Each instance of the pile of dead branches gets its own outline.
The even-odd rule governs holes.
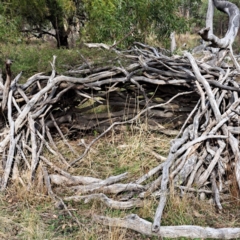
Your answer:
[[[203,39],[211,42],[213,47],[220,48],[199,60],[195,60],[191,54],[187,52],[182,56],[168,56],[159,49],[138,43],[130,50],[122,52],[102,44],[100,45],[118,54],[115,65],[109,64],[100,67],[84,59],[83,64],[61,75],[56,73],[55,64],[56,57],[53,58],[51,75],[37,74],[29,78],[24,84],[20,84],[21,73],[13,80],[11,76],[11,61],[6,61],[6,77],[5,82],[0,76],[1,116],[0,151],[2,155],[0,167],[1,188],[2,192],[14,181],[20,182],[24,187],[31,188],[38,171],[42,173],[50,196],[67,209],[64,202],[97,199],[114,209],[129,209],[143,206],[145,198],[160,197],[153,224],[132,214],[124,219],[116,219],[103,216],[95,216],[95,221],[108,225],[129,228],[145,234],[169,237],[214,238],[227,239],[240,237],[240,229],[214,229],[195,226],[161,227],[162,214],[171,188],[184,194],[191,192],[199,194],[203,198],[212,197],[217,207],[222,210],[221,196],[234,190],[237,198],[240,185],[240,153],[239,149],[240,117],[239,96],[240,88],[238,82],[240,69],[231,47],[240,24],[236,20],[240,15],[237,7],[227,1],[209,1],[207,28],[199,32]],[[68,171],[69,167],[79,166],[93,144],[105,134],[123,125],[146,121],[153,130],[167,132],[161,124],[170,121],[177,126],[184,123],[178,135],[172,142],[167,160],[135,181],[127,182],[127,173],[105,179],[99,179],[88,176],[73,176]],[[219,9],[229,14],[229,30],[224,39],[218,39],[212,32],[213,3]],[[71,146],[65,136],[78,137],[94,129],[100,132],[97,138],[88,144],[80,156]],[[66,160],[53,139],[56,132],[75,155],[75,159]],[[52,189],[52,184],[63,185],[71,185],[76,195],[65,196],[62,200]],[[229,52],[234,64],[230,67],[223,63],[225,57]],[[51,154],[59,159],[59,165],[50,160]],[[99,113],[99,106],[106,110]],[[128,59],[124,64],[121,59]],[[54,170],[55,174],[48,174]],[[118,198],[114,199],[117,193]]]
[[[239,126],[239,86],[235,79],[238,75],[234,68],[228,69],[213,67],[202,61],[195,61],[191,54],[187,53],[181,57],[171,57],[164,55],[157,49],[141,44],[136,44],[131,51],[118,53],[131,60],[128,66],[94,68],[92,64],[86,62],[74,69],[69,70],[66,76],[56,74],[54,57],[52,65],[52,73],[49,77],[40,73],[29,78],[25,84],[19,84],[21,73],[11,82],[10,62],[6,62],[7,79],[1,86],[2,109],[1,122],[2,128],[1,135],[0,150],[3,156],[1,162],[1,191],[5,190],[8,184],[15,180],[20,181],[23,186],[30,187],[35,177],[37,169],[41,168],[49,194],[59,202],[59,197],[52,192],[51,184],[64,185],[71,185],[76,192],[75,196],[67,196],[60,202],[66,207],[63,201],[75,200],[75,201],[95,199],[102,201],[109,207],[119,209],[128,209],[143,206],[143,199],[149,197],[160,197],[160,202],[153,225],[135,216],[131,216],[123,220],[95,216],[97,221],[113,225],[128,227],[146,234],[169,236],[190,236],[183,232],[186,227],[180,228],[179,232],[172,233],[170,229],[163,228],[159,231],[162,213],[169,190],[170,185],[183,193],[190,191],[213,197],[219,209],[222,209],[220,195],[228,191],[235,182],[239,182],[239,145],[237,137],[240,131]],[[73,176],[67,172],[68,168],[80,163],[93,144],[105,134],[121,125],[132,124],[147,118],[149,123],[160,131],[168,131],[160,125],[164,119],[176,117],[178,120],[183,112],[182,119],[186,120],[179,134],[173,142],[167,160],[132,183],[120,183],[127,180],[127,173],[111,177],[105,180],[82,176]],[[71,136],[86,133],[92,129],[98,129],[102,133],[88,145],[85,145],[85,151],[79,156],[72,148],[65,137],[66,132]],[[70,161],[65,159],[55,144],[53,134],[57,133],[61,136],[65,143],[76,157]],[[222,236],[220,230],[206,229],[197,229],[192,226],[192,236],[205,237],[209,234],[215,237]],[[46,157],[46,148],[48,153],[58,157],[60,162],[59,167]],[[103,105],[109,109],[107,113],[92,113],[93,109]],[[128,198],[124,197],[120,202],[109,197],[118,194],[119,200],[122,193],[129,193]],[[230,229],[227,236],[239,236],[239,229],[236,235],[236,229]],[[21,176],[27,172],[29,176],[28,182]],[[235,169],[235,174],[229,175],[229,169]],[[47,175],[54,170],[57,174]],[[154,180],[145,184],[150,178]],[[31,154],[31,162],[27,159]],[[59,168],[65,164],[65,168]]]

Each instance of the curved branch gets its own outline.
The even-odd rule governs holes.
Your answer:
[[[232,3],[227,1],[215,0],[209,0],[207,19],[206,21],[207,23],[207,27],[199,31],[199,35],[206,41],[210,41],[211,43],[210,47],[221,48],[226,48],[233,43],[238,32],[240,20],[240,13],[239,9],[236,5]],[[213,20],[213,15],[212,4],[220,11],[224,12],[224,13],[228,14],[229,17],[228,30],[224,37],[225,38],[219,38],[212,33],[212,24],[208,23]]]

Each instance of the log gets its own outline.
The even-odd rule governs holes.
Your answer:
[[[111,218],[102,216],[94,215],[93,220],[98,223],[109,226],[116,227],[131,229],[145,235],[152,236],[164,237],[169,238],[176,238],[185,237],[193,239],[195,238],[199,238],[206,239],[204,238],[223,239],[231,239],[240,237],[240,228],[222,228],[216,229],[208,227],[193,226],[189,225],[177,226],[162,226],[159,232],[152,232],[152,223],[145,220],[141,218],[134,214],[130,214],[124,218]]]

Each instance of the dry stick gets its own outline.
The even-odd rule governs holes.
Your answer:
[[[58,151],[56,146],[54,142],[54,146],[56,147],[56,151],[52,149],[48,142],[46,141],[39,131],[37,131],[37,134],[39,137],[43,142],[49,151],[54,155],[60,158],[62,161],[66,166],[66,167],[70,167],[68,163],[59,151]],[[49,138],[48,132],[47,130],[47,134]]]
[[[195,82],[200,93],[201,99],[201,103],[202,111],[206,108],[205,101],[206,103],[205,94],[202,89],[198,81],[195,81]]]
[[[174,167],[175,167],[175,169],[171,169],[173,170],[170,175],[170,179],[173,179],[183,167],[186,162],[187,161],[191,151],[191,148],[188,148],[181,158],[178,159],[182,159],[180,161],[176,163]]]
[[[235,110],[234,112],[235,109],[239,107],[240,101],[240,99],[237,99],[236,101],[232,103],[228,110],[223,113],[220,120],[219,121],[224,118],[231,114],[233,112],[237,113],[236,112]]]
[[[209,110],[209,102],[207,102],[208,104],[206,105],[208,105],[206,109],[200,114],[200,117],[204,117],[203,116],[205,117],[205,122],[201,124],[203,125],[199,126],[199,130],[201,131],[205,131],[206,129],[211,129],[216,123],[215,119],[213,122],[212,119],[210,117],[212,113],[211,107]],[[209,128],[209,124],[212,127],[210,128]]]
[[[49,79],[49,76],[43,76],[41,75],[45,72],[40,72],[42,73],[38,73],[32,76],[22,85],[21,84],[21,89],[24,90],[31,86],[33,84],[37,81],[41,80],[45,80]]]
[[[206,19],[206,28],[209,28],[209,32],[208,32],[210,35],[213,34],[213,21],[214,9],[214,5],[213,0],[209,0],[211,1],[208,1],[208,7]]]
[[[139,45],[145,49],[146,48],[150,49],[155,55],[155,56],[159,58],[160,57],[162,57],[166,59],[170,59],[170,58],[164,55],[163,55],[156,50],[157,49],[153,47],[139,42],[135,42],[133,43]],[[165,48],[164,50],[166,50]]]
[[[202,118],[201,109],[199,109],[193,120],[193,129],[192,134],[190,138],[193,139],[197,138],[198,136],[198,131],[201,118]]]
[[[46,125],[45,127],[46,133],[49,141],[55,150],[53,154],[56,156],[58,156],[62,162],[63,163],[67,166],[69,167],[69,165],[65,158],[64,157],[60,152],[58,149],[58,148],[55,143],[50,132],[48,127]]]
[[[196,154],[192,154],[191,156],[186,157],[186,160],[184,161],[182,161],[184,164],[181,163],[182,167],[182,169],[176,169],[175,171],[176,175],[172,177],[171,180],[174,177],[174,183],[182,184],[188,177],[193,170],[195,165],[196,165],[197,160],[197,156]]]
[[[203,193],[212,194],[213,192],[213,191],[205,189],[199,189],[183,186],[175,185],[174,187],[178,188],[182,190],[185,190],[187,193],[187,191],[199,193]]]
[[[226,48],[233,43],[235,39],[238,32],[239,26],[239,10],[237,6],[227,1],[217,1],[209,0],[207,16],[207,27],[199,31],[199,33],[204,40],[207,41],[211,41],[213,47],[223,48],[225,49]],[[227,14],[228,14],[229,20],[228,30],[223,38],[220,39],[212,33],[212,24],[213,23],[209,24],[210,21],[213,21],[213,15],[214,13],[213,8],[213,4],[218,7],[219,10]],[[220,3],[223,2],[222,4]]]
[[[136,81],[132,78],[132,79],[129,80],[138,87],[138,88],[142,93],[145,99],[146,105],[147,106],[148,106],[149,100],[145,92],[145,91],[141,85]]]
[[[218,81],[218,82],[222,84],[226,81],[229,76],[230,72],[230,69],[227,69],[226,73],[224,77],[223,78],[221,74]],[[218,107],[219,107],[223,98],[225,94],[226,92],[227,94],[227,90],[222,90],[222,92],[221,96],[217,99],[217,103]],[[213,90],[214,96],[218,91],[220,89],[214,89],[216,90]]]
[[[212,171],[210,181],[211,179],[212,186],[212,190],[214,194],[214,199],[218,208],[221,210],[222,210],[222,206],[220,202],[219,190],[218,189],[216,182],[216,175],[215,171]]]
[[[159,189],[159,187],[161,184],[162,176],[159,176],[158,178],[149,184],[144,187],[148,190],[147,191],[140,193],[139,196],[141,198],[145,198],[152,194],[152,193],[158,189]]]
[[[29,114],[28,117],[29,126],[30,130],[31,138],[32,157],[31,164],[31,174],[29,184],[31,184],[31,180],[32,182],[35,176],[35,173],[38,162],[37,147],[36,133],[35,122],[31,116],[31,114]]]
[[[62,95],[63,97],[64,93],[68,91],[74,87],[74,84],[69,84],[69,86],[64,89],[57,94],[53,99],[54,94],[55,95],[57,88],[58,87],[54,86],[54,90],[52,90],[51,94],[46,98],[42,104],[42,106],[49,104],[53,104],[58,102]]]
[[[71,177],[75,180],[73,181],[70,179],[60,175],[52,174],[50,176],[51,182],[57,185],[77,185],[75,184],[87,185],[95,183],[98,183],[102,181],[102,179],[90,177],[82,176],[73,176]]]
[[[53,57],[53,62],[51,63],[50,61],[50,63],[52,67],[52,71],[51,75],[48,80],[48,83],[51,83],[53,80],[56,74],[55,68],[56,56],[55,54]]]
[[[188,121],[192,118],[193,114],[197,111],[201,102],[200,99],[194,108],[189,115],[185,122],[181,128],[181,129],[175,139],[176,139],[180,138],[178,137],[181,136],[185,128],[188,123]]]
[[[12,97],[12,101],[19,114],[21,113],[21,110],[16,101],[14,97]]]
[[[13,164],[12,171],[12,180],[16,180],[20,178],[19,172],[19,168],[17,167],[19,167],[20,157],[20,153],[18,150],[15,156],[15,160]]]
[[[75,160],[71,162],[70,161],[70,166],[71,166],[80,161],[88,152],[93,144],[97,141],[103,136],[110,131],[113,127],[117,125],[121,125],[129,123],[133,123],[133,121],[137,120],[140,116],[151,109],[163,106],[169,103],[179,96],[193,93],[191,90],[191,92],[187,92],[179,93],[174,96],[169,100],[165,103],[159,104],[152,106],[148,107],[145,109],[141,111],[133,118],[129,120],[121,122],[115,122],[110,126],[96,138],[89,143],[84,152],[80,157]]]
[[[232,134],[233,133],[229,133],[229,139],[233,153],[235,156],[235,174],[239,189],[240,189],[240,155],[239,146],[238,142],[239,143],[238,139],[235,138]]]
[[[223,90],[220,96],[217,100],[218,107],[220,107],[220,105],[225,96],[228,92],[227,90]]]
[[[54,150],[53,150],[49,144],[39,131],[36,131],[38,136],[44,143],[47,149],[54,155],[59,157],[58,153]]]
[[[59,201],[61,206],[63,206],[66,211],[68,212],[69,216],[75,220],[79,226],[83,226],[84,225],[80,223],[77,217],[73,216],[71,212],[69,210],[66,205],[60,197],[53,193],[51,186],[51,185],[48,173],[45,167],[43,166],[42,165],[43,177],[44,175],[45,184],[47,187],[48,193],[51,198],[53,199],[51,200],[57,201],[57,200]]]
[[[60,174],[73,181],[74,181],[74,177],[73,179],[72,175],[58,167],[54,164],[45,158],[46,157],[40,156],[40,159],[56,171],[60,173]]]
[[[43,116],[40,121],[42,128],[42,136],[45,137],[45,128],[46,130],[45,123]],[[37,159],[40,159],[40,155],[41,155],[44,144],[43,140],[42,142],[41,140],[40,146],[37,153]]]
[[[171,152],[174,153],[189,139],[190,132],[192,129],[192,125],[189,125],[184,131],[181,137],[182,138],[175,139],[171,141]]]
[[[130,214],[124,218],[113,218],[102,216],[94,215],[93,220],[104,225],[112,227],[120,227],[134,230],[145,235],[152,236],[157,236],[161,238],[165,237],[168,238],[177,238],[184,237],[193,239],[195,238],[200,239],[198,238],[207,239],[211,238],[218,239],[234,239],[240,237],[240,228],[222,228],[216,229],[207,227],[203,227],[191,225],[189,226],[185,225],[181,226],[162,226],[160,232],[153,233],[151,229],[152,229],[152,223],[145,220],[134,214]]]
[[[6,165],[7,159],[6,153],[6,149],[5,148],[2,154],[1,159],[2,163],[0,164],[0,168],[1,172],[3,172]],[[2,176],[1,179],[2,181]]]
[[[4,81],[2,77],[2,69],[0,69],[0,89],[3,90],[4,90],[4,86],[3,83]]]
[[[210,134],[215,134],[219,129],[220,128],[224,125],[222,124],[225,124],[228,120],[229,122],[229,118],[230,119],[237,114],[234,112],[233,112],[231,113],[224,118],[220,121],[218,123],[209,133]]]
[[[22,148],[18,145],[17,144],[17,148],[20,153],[22,157],[25,162],[25,163],[29,170],[31,169],[31,167],[23,151],[22,152]]]
[[[22,97],[27,104],[29,101],[29,99],[25,93],[22,89],[18,87],[17,90],[18,92]]]
[[[161,161],[161,162],[166,160],[167,158],[154,151],[149,148],[145,149],[154,156],[157,160]]]
[[[127,172],[116,176],[111,176],[108,178],[97,183],[95,183],[85,186],[74,186],[73,189],[77,190],[77,191],[82,193],[91,192],[96,190],[102,187],[110,185],[123,180],[127,178],[128,173]]]
[[[56,171],[59,172],[59,173],[72,181],[74,181],[74,177],[73,179],[72,175],[58,167],[54,164],[45,158],[46,157],[40,156],[40,159]],[[26,148],[30,153],[32,150],[25,142],[24,140],[23,142],[23,147]]]
[[[89,69],[88,69],[91,73],[92,71],[91,63],[88,63],[88,62],[84,56],[79,52],[81,51],[76,51],[78,52],[80,56],[86,64]]]
[[[233,91],[240,92],[240,91],[239,87],[233,87],[220,84],[218,81],[212,80],[208,80],[208,83],[213,86],[217,88],[220,88],[221,89]]]
[[[98,99],[91,96],[85,93],[80,92],[79,90],[75,90],[75,91],[78,95],[88,99],[94,100],[92,101],[96,102],[100,104],[103,104],[103,102],[99,100]],[[109,90],[106,92],[111,92]],[[82,100],[85,101],[86,101],[86,99]],[[115,85],[118,83],[113,84]]]
[[[137,180],[135,182],[136,184],[140,184],[147,180],[148,179],[152,176],[157,173],[161,170],[163,169],[164,163],[161,164],[156,167],[152,169],[146,174],[141,177]]]
[[[117,183],[112,185],[100,187],[97,191],[98,192],[110,194],[118,194],[122,192],[129,192],[127,191],[134,192],[139,192],[144,191],[146,190],[145,186],[133,183],[129,183],[125,184],[121,183]]]
[[[229,45],[230,52],[230,56],[238,72],[240,72],[240,66],[237,61],[235,57],[234,56],[232,46],[232,44]]]
[[[53,82],[49,83],[46,87],[41,90],[36,94],[32,97],[32,99],[28,101],[23,110],[16,120],[15,123],[15,131],[17,131],[22,123],[25,119],[27,115],[35,104],[40,98],[43,95],[55,85],[55,84],[54,80]],[[26,100],[27,102],[27,99]]]
[[[181,156],[177,159],[175,161],[171,166],[170,171],[171,169],[171,172],[179,165],[184,157],[184,156],[185,155]]]
[[[16,138],[14,138],[15,127],[15,124],[12,117],[12,102],[13,90],[11,89],[9,93],[8,100],[8,120],[10,127],[10,131],[8,136],[10,140],[10,146],[9,148],[7,160],[5,168],[2,179],[2,182],[1,191],[3,191],[6,189],[8,181],[12,166],[16,145],[21,135],[22,134],[18,134]],[[21,73],[17,75],[17,77],[13,80],[17,82],[20,77],[21,77],[22,73]]]
[[[143,207],[143,201],[139,200],[139,199],[128,201],[120,202],[122,201],[116,201],[109,198],[104,194],[102,193],[98,193],[100,194],[93,194],[85,196],[74,196],[66,197],[62,200],[67,201],[73,201],[78,202],[84,200],[86,200],[83,202],[87,203],[91,200],[99,200],[108,206],[109,208],[114,209],[118,209],[125,210],[139,207]]]
[[[218,140],[218,143],[220,147],[219,148],[216,152],[215,156],[214,157],[208,167],[200,177],[197,182],[198,183],[196,183],[198,187],[201,187],[203,185],[210,175],[218,161],[219,161],[219,159],[226,145],[223,141]]]
[[[64,136],[61,130],[57,124],[54,117],[53,116],[51,112],[50,115],[50,116],[53,122],[55,127],[62,138],[66,146],[70,147],[69,148],[72,152],[73,153],[77,156],[78,156],[78,154],[72,147],[68,142]]]
[[[10,126],[9,139],[10,137],[10,145],[8,153],[6,165],[4,171],[3,177],[2,178],[2,182],[1,191],[4,191],[6,188],[10,174],[12,167],[14,156],[14,155],[16,144],[20,137],[20,133],[15,139],[14,136],[14,122],[12,118],[12,108],[11,104],[12,100],[12,94],[13,94],[12,90],[10,90],[8,98],[8,119]]]
[[[221,157],[220,160],[218,163],[218,172],[217,170],[219,182],[219,187],[218,187],[220,192],[224,191],[223,190],[223,174],[225,174],[225,170],[223,166],[223,162]]]
[[[10,67],[12,63],[10,59],[8,59],[5,64],[6,68],[6,81],[4,86],[3,97],[1,106],[2,110],[2,113],[5,109],[6,105],[8,101],[9,92],[10,88],[11,78],[11,67]]]
[[[32,114],[32,118],[35,119],[39,117],[40,118],[44,118],[48,113],[52,107],[52,105],[49,105],[47,109],[45,108],[48,106],[45,106],[38,110],[37,112],[33,113]]]
[[[188,187],[186,188],[190,188],[194,180],[196,174],[198,170],[201,166],[202,165],[204,160],[207,155],[207,151],[205,149],[203,153],[201,156],[200,155],[198,162],[194,168],[189,178],[186,186]]]
[[[221,113],[220,112],[217,104],[213,93],[209,84],[203,76],[202,76],[196,63],[195,60],[191,54],[187,52],[186,51],[184,55],[189,59],[189,60],[192,66],[194,72],[197,79],[203,86],[205,90],[208,97],[208,99],[212,108],[214,112],[214,114],[217,120],[221,117]]]
[[[52,190],[49,176],[45,166],[42,166],[42,170],[45,182],[46,188],[47,186],[48,194],[51,198],[52,200],[56,200],[54,194]]]

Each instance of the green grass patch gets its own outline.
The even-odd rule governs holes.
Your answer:
[[[83,46],[82,48],[77,47],[70,49],[58,49],[54,47],[50,47],[49,44],[38,41],[31,44],[19,43],[14,45],[12,44],[0,44],[1,49],[0,56],[0,67],[4,70],[4,63],[7,58],[13,60],[12,69],[13,76],[16,76],[18,73],[23,72],[21,82],[25,82],[28,78],[34,74],[41,72],[47,73],[51,72],[51,63],[55,54],[57,56],[56,65],[56,69],[59,74],[64,74],[68,70],[80,65],[86,62],[87,60],[90,64],[93,60],[97,66],[112,65],[117,56],[114,52],[98,49],[93,48],[91,49]]]

